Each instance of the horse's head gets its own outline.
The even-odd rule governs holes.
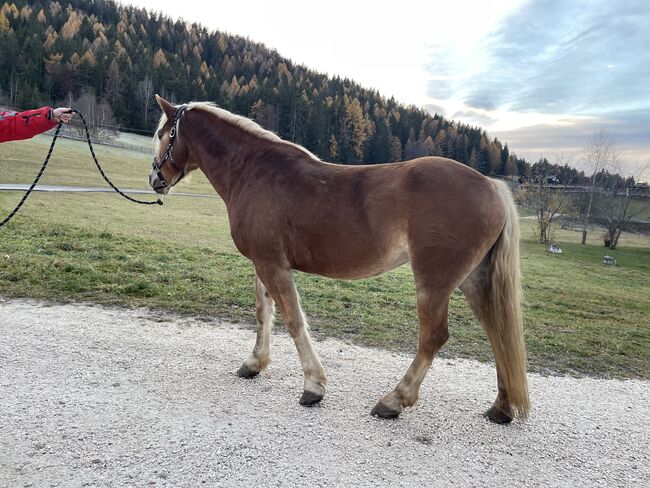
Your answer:
[[[150,185],[157,193],[165,194],[188,173],[197,167],[190,159],[190,153],[188,145],[180,136],[179,126],[187,105],[174,106],[156,94],[156,99],[163,112],[154,137],[155,149],[156,156],[154,158],[149,179]]]

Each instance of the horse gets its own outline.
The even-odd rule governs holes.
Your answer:
[[[379,399],[370,414],[383,418],[394,418],[418,400],[420,386],[434,358],[448,338],[448,303],[453,290],[460,288],[487,335],[495,357],[498,396],[484,415],[490,421],[501,424],[528,417],[529,405],[520,287],[518,215],[508,184],[484,176],[464,164],[442,157],[425,157],[403,162],[369,165],[343,165],[324,162],[302,146],[284,140],[250,120],[203,101],[175,106],[156,95],[162,113],[154,137],[154,158],[149,183],[156,192],[164,195],[189,172],[200,168],[226,205],[232,238],[239,252],[253,263],[255,274],[257,337],[252,351],[237,372],[240,377],[253,378],[270,363],[269,335],[274,320],[276,303],[297,350],[304,375],[304,388],[299,404],[309,406],[318,404],[324,397],[327,375],[314,349],[293,277],[293,270],[339,279],[359,279],[375,276],[410,261],[416,287],[419,328],[417,350],[410,367],[394,389]]]

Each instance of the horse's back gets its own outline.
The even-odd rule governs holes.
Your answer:
[[[404,162],[365,166],[336,167],[337,177],[332,178],[330,189],[332,213],[356,220],[358,227],[377,232],[389,230],[385,226],[396,227],[408,233],[436,232],[441,233],[462,226],[464,221],[475,228],[483,227],[482,222],[490,226],[501,226],[504,218],[499,197],[491,180],[469,167],[451,159],[436,157],[426,157]]]
[[[445,259],[466,260],[472,263],[489,249],[500,233],[504,217],[498,197],[490,180],[467,166],[447,158],[429,157],[398,163],[367,166],[327,166],[327,170],[334,173],[329,186],[327,210],[320,209],[317,215],[324,215],[325,219],[315,218],[312,213],[301,210],[301,217],[295,217],[306,224],[302,227],[312,231],[296,233],[297,240],[309,235],[307,246],[311,253],[316,248],[321,250],[321,259],[309,260],[332,263],[343,260],[360,275],[366,276],[380,273],[412,258],[426,254],[426,259]],[[317,200],[313,205],[320,206]]]
[[[240,249],[246,255],[263,253],[269,256],[281,253],[291,267],[305,272],[340,278],[357,278],[379,274],[408,260],[411,255],[433,247],[444,249],[464,247],[464,242],[473,243],[472,233],[486,234],[483,229],[492,225],[489,208],[495,205],[493,186],[487,178],[460,163],[445,158],[429,157],[405,162],[362,166],[347,166],[310,161],[260,184],[251,190],[251,202],[245,215],[235,221],[243,230],[234,240],[245,241]]]

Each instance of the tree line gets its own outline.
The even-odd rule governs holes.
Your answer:
[[[231,111],[251,118],[284,138],[304,146],[324,160],[353,164],[368,164],[397,161],[430,155],[444,156],[460,161],[487,175],[527,179],[535,176],[535,167],[510,152],[509,147],[480,128],[452,121],[414,106],[407,106],[345,78],[327,76],[283,57],[273,50],[245,38],[207,29],[199,24],[174,20],[159,13],[107,0],[5,1],[0,10],[0,104],[25,108],[47,103],[74,105],[87,112],[92,123],[111,131],[118,129],[150,133],[158,114],[152,96],[157,93],[174,102],[210,100]],[[566,183],[587,184],[590,178],[572,167],[552,168]]]
[[[16,107],[30,107],[45,103],[70,103],[93,96],[107,126],[113,124],[124,128],[150,131],[158,112],[152,99],[155,92],[172,101],[210,100],[233,112],[250,117],[282,137],[303,145],[323,159],[337,162],[370,164],[395,161],[429,155],[439,155],[456,159],[486,174],[515,177],[529,174],[530,164],[510,152],[507,145],[489,137],[481,128],[462,124],[380,95],[377,91],[363,88],[347,78],[329,77],[284,58],[275,51],[245,38],[207,29],[199,24],[189,24],[145,9],[122,5],[112,0],[84,0],[30,1],[16,0],[2,4],[0,12],[0,95],[4,104]]]
[[[604,232],[601,236],[605,246],[615,250],[622,233],[631,227],[634,219],[643,216],[650,208],[650,190],[647,183],[639,183],[639,179],[648,170],[648,165],[635,165],[624,164],[619,147],[608,132],[598,131],[591,136],[579,158],[581,166],[586,169],[587,175],[579,182],[571,178],[571,173],[562,173],[569,166],[562,156],[556,156],[553,165],[544,157],[532,165],[530,181],[516,193],[518,203],[532,211],[536,220],[536,236],[540,243],[548,243],[554,240],[556,226],[560,219],[581,231],[581,244],[586,244],[589,230],[595,224],[604,227]]]

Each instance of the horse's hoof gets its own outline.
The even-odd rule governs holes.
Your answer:
[[[299,403],[304,406],[312,406],[318,404],[322,400],[323,396],[322,394],[318,394],[310,391],[304,391],[300,399]]]
[[[391,408],[380,402],[379,402],[372,408],[371,415],[386,419],[395,419],[400,415],[401,411]]]
[[[259,374],[259,371],[256,371],[251,369],[245,364],[244,364],[238,369],[237,374],[238,376],[244,378],[248,379],[253,378]]]
[[[497,424],[508,424],[513,420],[513,416],[508,412],[497,406],[493,406],[485,412],[483,416],[490,421]]]

